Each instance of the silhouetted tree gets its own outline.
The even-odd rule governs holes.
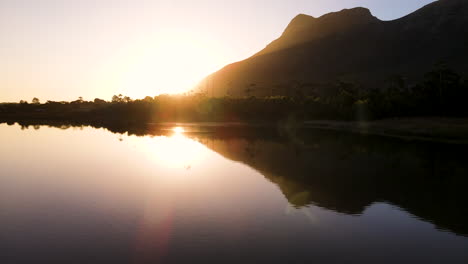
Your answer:
[[[123,95],[121,94],[117,95],[114,95],[112,98],[112,102],[114,103],[118,103],[123,102]]]
[[[468,81],[446,67],[439,67],[427,73],[424,80],[415,85],[409,86],[403,77],[396,75],[388,79],[381,87],[369,90],[362,88],[358,83],[342,82],[326,84],[324,89],[311,93],[285,85],[291,93],[287,96],[251,97],[252,90],[256,85],[252,83],[246,86],[246,95],[250,98],[236,98],[230,97],[214,98],[202,93],[195,93],[188,95],[161,95],[134,100],[121,94],[112,96],[112,104],[98,98],[91,102],[85,102],[80,98],[72,103],[48,101],[39,107],[30,107],[24,99],[18,104],[1,104],[0,119],[8,120],[35,119],[67,120],[77,122],[137,122],[141,123],[170,121],[272,121],[289,120],[292,116],[293,120],[314,119],[342,119],[361,120],[371,118],[379,119],[393,117],[438,115],[436,116],[468,116],[468,107],[465,102],[468,97]],[[35,97],[32,103],[37,105],[41,102]],[[281,85],[276,89],[281,91]]]

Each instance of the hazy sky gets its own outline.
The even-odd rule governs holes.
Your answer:
[[[121,93],[136,98],[162,93],[179,92],[190,89],[205,76],[227,64],[249,57],[279,36],[292,18],[301,13],[317,16],[333,11],[359,6],[367,7],[380,19],[389,20],[401,17],[433,1],[429,0],[238,0],[232,1],[208,0],[16,0],[0,0],[0,101],[18,101],[22,99],[30,101],[33,96],[43,100],[73,100],[82,95],[87,101],[98,97],[108,100],[114,94]]]

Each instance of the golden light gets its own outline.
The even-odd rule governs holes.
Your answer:
[[[160,166],[172,169],[182,169],[186,170],[190,169],[204,159],[205,156],[208,152],[204,145],[187,137],[183,133],[184,129],[180,127],[176,127],[171,130],[175,133],[171,136],[160,136],[152,138],[148,137],[143,140],[135,139],[134,143],[138,149],[146,153],[148,158]]]
[[[187,92],[195,87],[204,77],[217,70],[222,64],[222,60],[216,55],[221,53],[217,51],[213,41],[210,41],[206,36],[202,36],[189,32],[173,30],[158,33],[156,38],[149,39],[137,46],[124,64],[123,73],[119,78],[121,78],[120,90],[124,93],[136,98],[142,98],[148,95],[153,96],[159,94],[174,94]]]
[[[153,155],[157,162],[165,166],[172,168],[190,168],[199,162],[203,158],[203,154],[207,152],[204,147],[180,134],[177,134],[163,141],[158,142],[157,146],[154,150]]]
[[[184,128],[180,127],[176,127],[171,130],[173,130],[175,134],[181,134],[185,132]]]

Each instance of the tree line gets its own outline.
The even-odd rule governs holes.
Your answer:
[[[468,117],[468,106],[465,102],[468,97],[468,80],[441,63],[431,71],[427,73],[422,81],[409,86],[403,76],[393,76],[381,87],[366,90],[356,83],[337,81],[325,95],[303,93],[299,90],[288,96],[276,96],[262,97],[246,96],[238,99],[229,96],[214,98],[201,93],[186,95],[162,95],[135,100],[123,95],[114,95],[110,101],[97,98],[92,101],[86,101],[81,97],[74,101],[68,102],[48,101],[42,104],[37,97],[30,102],[22,101],[12,104],[0,104],[0,120],[25,120],[30,119],[111,122],[191,122],[208,121],[231,122],[271,122],[290,119],[303,120],[324,119],[347,120],[368,120],[399,117],[424,116]]]

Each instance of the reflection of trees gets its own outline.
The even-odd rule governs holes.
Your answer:
[[[270,127],[264,127],[252,129],[245,126],[228,126],[224,127],[197,127],[188,130],[185,135],[196,138],[198,141],[229,159],[241,162],[260,172],[269,180],[277,185],[291,204],[297,208],[312,204],[339,212],[351,214],[361,214],[367,206],[375,202],[384,201],[397,205],[415,215],[432,222],[441,228],[449,229],[459,234],[468,235],[466,207],[468,200],[465,190],[468,182],[468,164],[465,159],[466,146],[447,145],[431,143],[406,142],[394,139],[327,132],[297,130],[295,135],[288,132],[279,133]],[[149,135],[169,135],[173,132],[168,127],[146,124],[142,125],[94,123],[92,127],[105,128],[114,133],[142,136]],[[87,124],[52,122],[45,123],[31,121],[19,123],[25,129],[30,126],[45,125],[66,129],[72,126],[82,126]]]
[[[417,216],[433,222],[441,228],[446,228],[461,234],[468,234],[468,216],[465,212],[465,205],[468,200],[463,186],[467,185],[468,166],[461,155],[467,148],[460,146],[452,146],[423,143],[410,143],[377,138],[314,132],[307,135],[304,139],[304,145],[297,145],[283,138],[271,138],[265,141],[260,134],[255,141],[251,134],[246,138],[242,137],[205,135],[204,144],[228,158],[245,163],[260,172],[268,179],[278,185],[285,196],[293,206],[300,207],[313,204],[343,213],[360,214],[373,202],[386,201],[399,206]]]

